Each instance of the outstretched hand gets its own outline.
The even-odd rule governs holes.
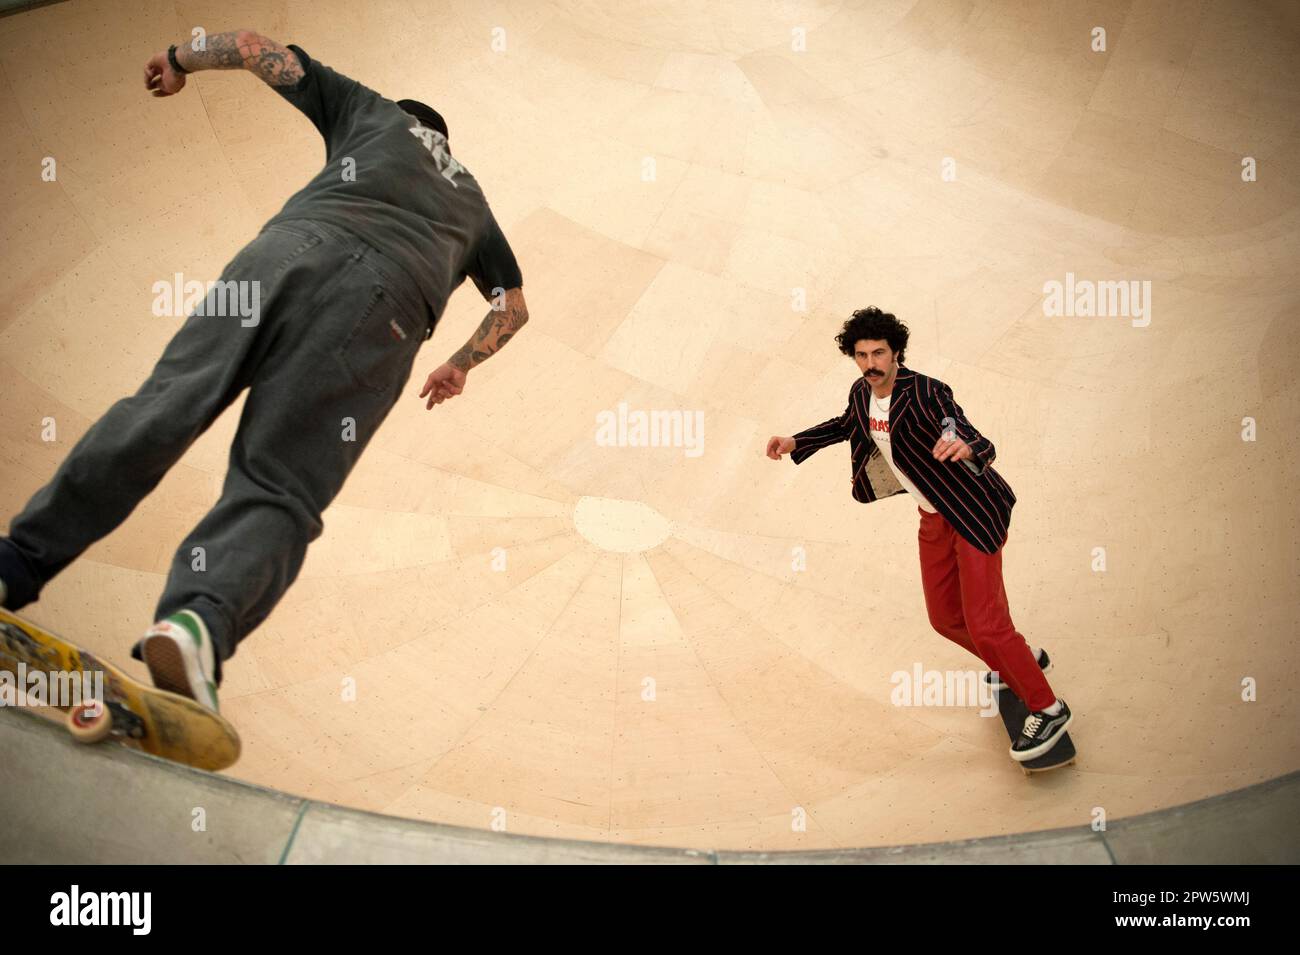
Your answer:
[[[939,461],[951,460],[955,462],[973,458],[972,448],[951,432],[945,432],[936,444],[932,452],[934,458]]]
[[[185,76],[177,73],[171,68],[166,51],[152,55],[145,66],[144,77],[146,88],[156,97],[163,97],[172,95],[184,88],[186,81]]]
[[[421,398],[427,397],[426,410],[431,410],[434,405],[462,393],[467,379],[466,373],[451,365],[444,363],[429,375],[419,396]]]
[[[777,460],[781,460],[783,454],[794,452],[796,445],[795,439],[791,437],[781,436],[772,436],[767,445],[766,454],[770,459]]]

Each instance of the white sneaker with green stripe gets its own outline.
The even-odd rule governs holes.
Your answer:
[[[191,610],[182,610],[155,624],[147,632],[140,644],[143,659],[157,688],[191,698],[215,712],[219,712],[215,680],[215,657],[213,644],[207,628],[199,614]]]

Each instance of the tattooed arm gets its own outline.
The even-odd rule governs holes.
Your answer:
[[[467,372],[502,348],[528,320],[528,313],[521,288],[515,288],[504,292],[504,307],[500,310],[494,309],[489,311],[474,334],[447,362],[463,372]]]
[[[294,53],[280,44],[251,30],[238,30],[207,36],[204,50],[195,50],[189,41],[177,45],[175,57],[186,73],[214,69],[247,69],[273,87],[295,85],[304,75],[303,67]],[[165,51],[153,56],[145,66],[145,85],[156,96],[172,95],[185,86],[185,75],[174,72]]]
[[[428,397],[426,409],[463,392],[467,372],[501,349],[528,320],[528,313],[521,287],[504,292],[504,303],[501,309],[492,308],[471,338],[442,366],[429,375],[419,397]]]

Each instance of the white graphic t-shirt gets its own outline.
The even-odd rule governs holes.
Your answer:
[[[878,398],[868,388],[869,398],[869,430],[873,440],[900,483],[913,497],[924,511],[936,514],[936,510],[919,490],[895,464],[893,460],[889,428],[889,409],[892,395],[884,398]]]

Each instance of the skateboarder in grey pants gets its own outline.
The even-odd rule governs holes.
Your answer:
[[[502,348],[528,319],[518,264],[474,177],[450,154],[447,125],[436,111],[415,100],[392,101],[311,58],[297,46],[286,47],[250,30],[208,36],[203,50],[173,46],[145,64],[145,88],[158,98],[182,91],[189,73],[207,69],[245,69],[260,78],[313,121],[326,143],[326,165],[231,261],[166,347],[151,374],[135,394],[118,401],[87,431],[0,539],[0,604],[13,611],[37,599],[43,586],[89,546],[116,528],[242,390],[249,389],[234,439],[221,498],[188,535],[175,555],[152,625],[134,648],[157,684],[216,709],[222,662],[267,617],[299,573],[308,544],[323,533],[322,515],[404,388],[421,343],[431,335],[452,291],[468,276],[493,306],[469,342],[427,378],[419,395],[429,408],[463,392],[468,371]]]

